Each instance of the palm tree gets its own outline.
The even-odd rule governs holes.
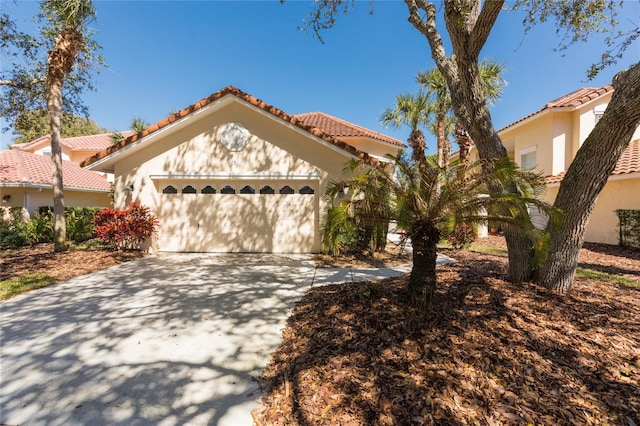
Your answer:
[[[326,219],[323,228],[323,250],[335,255],[340,254],[344,247],[352,248],[354,236],[362,244],[357,248],[362,249],[366,243],[370,255],[375,251],[381,251],[385,249],[390,220],[392,216],[390,194],[386,180],[373,173],[359,173],[361,165],[360,161],[354,160],[347,164],[345,172],[354,177],[348,181],[334,182],[328,186],[325,195],[330,201]],[[338,202],[333,202],[346,197],[350,198],[350,203]]]
[[[386,126],[399,127],[406,125],[412,129],[408,139],[409,146],[412,148],[412,159],[424,169],[426,161],[425,152],[426,146],[424,134],[419,126],[424,126],[428,123],[429,105],[428,98],[425,93],[420,92],[416,95],[410,94],[401,94],[396,96],[396,103],[394,107],[386,109],[381,116],[381,123]]]
[[[138,133],[144,130],[148,127],[148,125],[144,119],[138,117],[134,117],[131,122],[130,125],[130,129],[136,133]]]
[[[438,165],[445,168],[448,163],[450,149],[450,144],[448,136],[452,133],[447,131],[446,123],[452,112],[452,104],[445,78],[441,73],[437,67],[425,72],[419,72],[416,79],[420,86],[426,91],[432,111],[435,116],[435,122],[438,152]],[[496,61],[484,60],[480,63],[479,72],[485,97],[490,104],[495,103],[501,95],[506,82],[501,76],[505,69],[503,64]],[[465,144],[466,139],[457,139],[460,146],[461,154],[463,149],[468,148]],[[456,135],[461,133],[456,130]]]
[[[66,250],[66,229],[64,213],[64,206],[60,125],[62,116],[62,89],[66,78],[71,71],[78,55],[86,45],[86,41],[84,33],[86,23],[95,17],[95,10],[91,0],[45,0],[40,4],[41,11],[50,21],[55,33],[55,43],[48,56],[47,76],[46,81],[47,91],[46,95],[50,126],[53,176],[54,226],[54,251],[58,252]]]
[[[528,220],[527,207],[533,205],[549,212],[548,206],[535,198],[543,184],[541,176],[528,171],[520,171],[515,164],[506,158],[475,163],[468,170],[464,179],[458,169],[464,167],[459,161],[453,162],[449,168],[440,168],[432,158],[426,159],[423,170],[417,162],[409,161],[400,156],[391,157],[396,168],[372,166],[362,161],[352,160],[350,170],[361,170],[354,177],[332,184],[326,192],[331,211],[340,210],[341,214],[328,214],[324,228],[336,230],[348,222],[347,217],[356,220],[355,216],[363,213],[370,223],[395,221],[398,227],[408,234],[413,250],[413,263],[408,286],[409,299],[413,304],[429,310],[433,305],[436,286],[436,273],[437,245],[443,235],[448,235],[454,230],[457,224],[490,221],[517,226],[533,238],[538,233]],[[497,182],[514,182],[520,191],[518,195],[506,191],[490,195],[489,186]],[[383,186],[389,194],[387,206],[371,202],[381,191]],[[337,194],[347,188],[350,196],[337,199]],[[478,214],[484,210],[489,211],[488,215]]]

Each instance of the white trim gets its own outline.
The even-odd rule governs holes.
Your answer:
[[[199,115],[209,112],[213,113],[220,108],[234,101],[244,105],[257,112],[303,135],[321,143],[332,150],[350,158],[358,159],[359,157],[297,126],[238,97],[232,94],[228,94],[223,97],[151,133],[137,140],[84,167],[90,170],[97,170],[101,164],[107,166],[111,165],[114,159],[125,154],[135,152],[167,134],[189,125],[192,120]],[[113,169],[100,169],[100,171],[113,173]]]
[[[322,176],[316,172],[306,174],[302,173],[296,173],[286,174],[266,172],[262,173],[181,173],[170,173],[149,174],[150,180],[206,180],[225,179],[248,180],[320,180]]]
[[[524,171],[535,170],[538,166],[537,145],[533,145],[518,151],[519,163],[520,169]],[[535,154],[535,163],[533,166],[526,168],[525,167],[523,159],[524,156],[530,155],[531,154]]]
[[[17,188],[30,188],[49,189],[53,189],[52,185],[42,184],[27,183],[9,182],[0,182],[0,187]],[[75,191],[88,192],[107,193],[111,191],[108,189],[96,189],[79,187],[69,186],[64,185],[63,190],[66,191]]]
[[[526,148],[520,150],[519,153],[520,156],[528,154],[537,151],[537,145],[533,145]]]

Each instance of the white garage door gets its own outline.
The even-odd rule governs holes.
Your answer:
[[[159,222],[158,244],[160,251],[189,252],[245,252],[306,253],[316,251],[319,247],[318,219],[319,215],[318,181],[241,181],[220,180],[216,181],[173,181],[159,182],[158,186],[160,201],[158,212]]]

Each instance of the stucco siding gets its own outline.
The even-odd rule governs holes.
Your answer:
[[[320,250],[320,225],[325,208],[322,196],[330,179],[340,179],[345,165],[349,158],[347,153],[324,142],[315,141],[305,132],[239,103],[232,103],[212,114],[203,114],[182,129],[167,134],[145,147],[115,163],[115,205],[121,208],[134,200],[150,207],[159,217],[158,249],[162,251],[246,251],[272,252],[315,252]],[[239,150],[230,150],[221,143],[222,133],[228,123],[240,123],[248,132],[247,144]],[[261,184],[268,183],[287,183],[295,189],[295,195],[262,195],[258,194]],[[237,194],[219,194],[223,183],[230,183],[235,189]],[[252,185],[257,194],[239,194],[243,182]],[[302,183],[313,187],[314,195],[299,194]],[[168,184],[174,184],[179,194],[163,194],[162,190]],[[201,194],[202,188],[209,184],[216,187],[217,194]],[[197,194],[181,194],[185,185],[193,185]],[[133,191],[125,191],[126,186],[133,186]]]
[[[0,190],[0,195],[10,195],[11,197],[8,203],[1,204],[6,207],[20,206],[26,208],[31,218],[38,212],[38,208],[42,206],[53,206],[53,193],[51,189],[44,189],[40,190],[33,188],[9,188],[5,187]],[[64,195],[65,206],[72,207],[94,206],[99,207],[109,207],[111,204],[111,199],[107,193],[101,192],[85,192],[81,191],[65,190]]]
[[[615,210],[620,209],[640,209],[640,176],[634,178],[620,179],[613,178],[609,180],[602,191],[599,195],[593,212],[589,221],[585,234],[585,242],[591,242],[616,245],[619,243],[618,220]],[[559,189],[559,186],[548,187],[545,199],[550,202],[554,201]]]

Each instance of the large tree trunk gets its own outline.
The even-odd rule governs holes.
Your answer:
[[[83,43],[82,35],[76,30],[67,28],[61,31],[57,38],[54,46],[49,53],[47,77],[47,103],[51,132],[51,140],[53,179],[52,178],[54,213],[54,251],[59,252],[67,249],[66,240],[66,225],[64,211],[62,156],[60,141],[60,125],[62,114],[62,88],[67,75],[71,70]]]
[[[598,195],[604,187],[618,160],[628,145],[636,129],[640,123],[640,62],[631,68],[618,74],[613,82],[614,94],[603,116],[583,144],[567,171],[559,189],[554,205],[564,213],[563,220],[559,224],[549,223],[548,228],[551,238],[549,256],[539,270],[536,278],[537,282],[553,290],[564,292],[571,290],[577,265],[579,252],[584,240],[584,234]]]
[[[447,57],[444,44],[436,26],[437,9],[433,3],[414,0],[405,0],[409,10],[409,22],[424,35],[429,43],[433,59],[447,82],[455,115],[477,146],[480,158],[487,159],[506,157],[507,153],[498,135],[494,129],[480,78],[478,57],[504,4],[504,0],[495,0],[483,2],[475,0],[448,1],[444,3],[445,11],[445,20],[454,52],[451,57]],[[516,282],[527,280],[533,275],[531,259],[531,241],[517,231],[509,229],[506,233],[510,260],[509,269],[509,280]]]
[[[434,224],[428,221],[419,220],[412,227],[410,236],[413,250],[413,265],[410,275],[408,288],[410,300],[414,305],[426,310],[430,310],[433,306],[436,286],[436,272],[437,246],[440,236],[440,232]]]

